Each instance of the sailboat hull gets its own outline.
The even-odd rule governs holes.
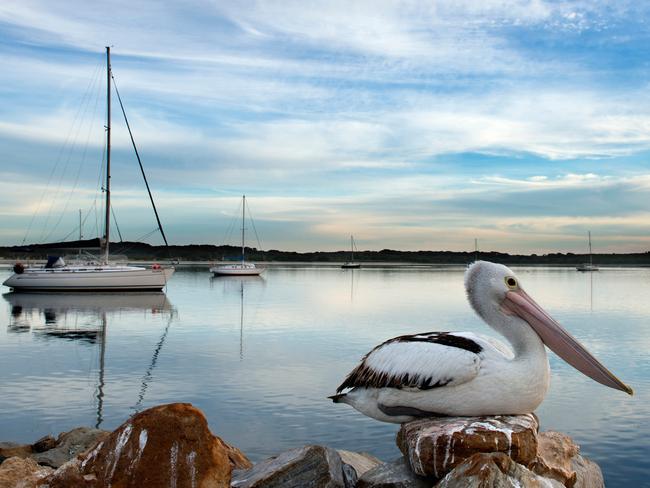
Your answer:
[[[358,263],[344,263],[341,267],[341,268],[346,269],[358,269],[362,266]]]
[[[50,269],[40,268],[28,268],[22,273],[12,275],[2,284],[19,291],[109,291],[158,291],[164,287],[174,272],[174,268],[147,268],[130,266],[66,267]]]
[[[576,267],[576,270],[582,272],[592,272],[599,271],[599,268],[596,266],[588,263]]]
[[[266,268],[258,267],[254,264],[250,263],[246,263],[244,264],[237,264],[217,266],[210,268],[210,270],[214,275],[219,276],[256,276],[261,274]]]

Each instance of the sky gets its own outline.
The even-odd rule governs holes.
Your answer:
[[[475,238],[482,250],[523,253],[586,252],[587,231],[591,231],[595,252],[647,252],[650,245],[650,3],[633,1],[454,0],[444,1],[327,1],[115,0],[106,2],[26,0],[3,0],[0,11],[0,246],[78,238],[80,208],[84,238],[101,234],[101,194],[105,114],[105,46],[111,45],[112,70],[170,243],[233,244],[241,195],[246,194],[259,243],[247,222],[252,247],[301,251],[346,249],[352,233],[359,249],[473,250]],[[156,229],[155,220],[114,94],[111,190],[115,219],[125,240],[136,240]],[[146,240],[155,245],[162,241],[154,234]]]

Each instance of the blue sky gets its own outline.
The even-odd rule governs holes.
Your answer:
[[[84,235],[95,236],[98,179],[103,143],[104,45],[112,45],[113,70],[171,243],[222,243],[242,193],[246,193],[264,249],[329,250],[345,248],[351,232],[362,249],[472,249],[477,237],[482,249],[527,253],[584,252],[589,229],[597,252],[636,252],[650,249],[650,7],[644,2],[529,1],[347,2],[114,1],[110,2],[7,0],[0,5],[0,244],[57,240],[75,231],[80,207],[86,217]],[[119,112],[114,111],[113,193],[115,214],[125,239],[136,239],[156,227]]]

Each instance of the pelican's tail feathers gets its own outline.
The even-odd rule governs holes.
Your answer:
[[[329,398],[335,403],[346,403],[344,399],[347,395],[347,393],[339,393],[341,394],[336,394],[327,398]]]

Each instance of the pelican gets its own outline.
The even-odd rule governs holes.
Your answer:
[[[422,417],[445,416],[475,416],[531,413],[542,402],[549,386],[550,370],[545,345],[573,367],[601,384],[632,394],[633,390],[621,381],[605,367],[527,294],[515,274],[506,266],[484,261],[476,261],[465,272],[465,289],[472,308],[487,324],[506,338],[511,348],[490,337],[467,332],[432,332],[396,337],[386,341],[371,350],[350,373],[331,398],[336,403],[346,403],[365,415],[384,422],[401,423]]]

